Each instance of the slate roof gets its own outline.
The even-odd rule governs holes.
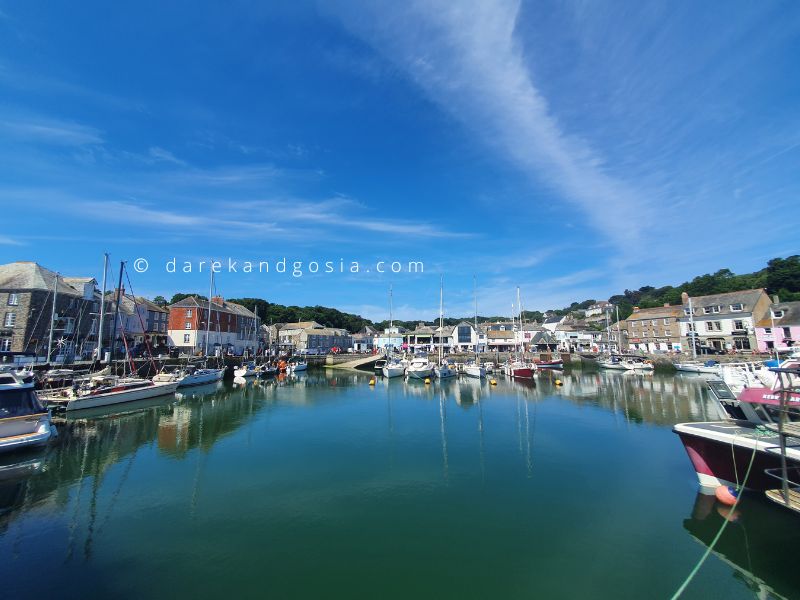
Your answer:
[[[55,289],[56,273],[34,262],[26,261],[21,261],[12,263],[0,265],[0,290],[51,290]],[[78,289],[69,283],[70,279],[74,281],[80,278],[65,278],[58,275],[58,293],[75,296],[83,296],[83,289]]]
[[[784,311],[783,317],[773,319],[774,323],[775,327],[779,327],[800,326],[800,301],[784,302],[772,304],[771,311]],[[772,327],[773,320],[768,312],[766,318],[762,319],[756,323],[756,327]]]
[[[628,322],[642,320],[669,318],[678,318],[684,315],[683,306],[670,306],[668,307],[660,307],[640,309],[632,313],[626,320]]]
[[[223,299],[221,303],[212,299],[211,306],[212,311],[229,313],[250,318],[255,318],[255,314],[243,306],[235,303],[228,302]],[[189,296],[169,306],[168,309],[177,308],[191,308],[195,307],[202,308],[208,308],[208,300],[200,300],[195,296]]]
[[[732,315],[750,312],[754,309],[756,304],[761,296],[765,293],[762,288],[723,293],[696,297],[691,298],[693,307],[695,311],[695,316],[701,316],[706,313],[702,310],[706,307],[721,306],[720,313],[712,313],[716,315]],[[740,303],[743,305],[743,311],[730,311],[730,305]],[[689,307],[688,304],[683,307]]]

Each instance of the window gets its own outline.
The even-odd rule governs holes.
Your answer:
[[[684,310],[684,314],[688,316],[689,316],[693,313],[692,312],[689,308],[685,308]]]
[[[16,313],[12,312],[8,312],[5,315],[4,327],[13,327],[15,326],[16,318]]]
[[[184,334],[183,341],[186,344],[190,343],[190,334]]]
[[[687,323],[687,331],[691,332],[695,331],[695,324],[693,323]]]
[[[744,337],[740,338],[734,338],[734,345],[736,349],[741,350],[750,350],[751,348],[750,343],[748,338]]]
[[[739,331],[743,330],[745,329],[743,320],[734,320],[733,325],[733,329]]]
[[[707,321],[706,324],[706,330],[710,332],[715,331],[721,331],[721,322],[717,321]]]
[[[743,304],[741,303],[735,303],[730,305],[730,310],[736,312],[744,311],[743,310]]]
[[[186,312],[185,316],[187,317],[191,317],[193,316],[193,312],[192,309],[187,309]]]
[[[783,335],[786,340],[791,340],[791,334],[790,327],[783,327]]]
[[[191,322],[185,322],[185,329],[190,330],[188,329],[192,329],[192,325]]]
[[[773,317],[776,318],[782,318],[784,315],[784,311],[782,310],[773,310]]]
[[[458,343],[471,343],[471,327],[467,326],[458,326]]]
[[[669,337],[673,334],[671,334],[671,330],[667,329],[665,329],[664,331],[664,335],[665,337]]]
[[[11,350],[11,340],[10,338],[7,338],[0,340],[0,351],[4,351],[7,352]]]
[[[663,320],[663,324],[665,325],[669,325],[670,323],[670,319],[668,318],[664,318]]]
[[[651,321],[651,326],[655,327],[657,325],[657,321],[654,319],[652,320]]]
[[[771,327],[768,327],[764,328],[764,333],[768,335],[770,335],[772,334],[772,330]]]
[[[8,305],[11,306],[17,306],[18,304],[18,295],[14,293],[10,293],[8,296]]]

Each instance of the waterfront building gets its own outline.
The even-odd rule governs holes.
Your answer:
[[[681,330],[680,319],[684,314],[682,306],[672,306],[665,304],[664,306],[655,308],[645,308],[633,307],[633,313],[626,319],[627,339],[628,350],[651,353],[666,352],[680,352],[683,347],[683,336]],[[616,325],[612,325],[612,336],[616,335]]]
[[[169,310],[145,298],[128,294],[123,287],[120,297],[120,306],[117,319],[117,343],[121,342],[123,333],[127,342],[129,350],[135,354],[145,352],[148,345],[151,351],[168,345],[168,322]],[[116,308],[117,290],[106,295],[106,310],[109,317],[105,322],[103,338],[109,342],[114,331],[113,315],[117,313]]]
[[[208,341],[209,354],[226,354],[231,353],[239,355],[247,351],[254,352],[258,344],[258,330],[256,315],[243,306],[226,301],[220,296],[213,297],[211,301],[211,312],[210,329],[208,325],[208,301],[191,296],[169,306],[168,331],[169,344],[187,353],[197,354],[205,350],[207,329],[210,330]]]
[[[767,314],[755,324],[757,347],[760,352],[785,351],[800,347],[800,301],[780,303],[776,297]]]
[[[97,293],[95,279],[88,277],[62,277],[34,262],[20,261],[0,266],[0,354],[9,357],[14,353],[24,353],[46,360],[51,330],[53,341],[50,360],[62,361],[89,356],[96,345],[100,297]]]
[[[393,326],[385,329],[382,334],[375,336],[373,346],[381,352],[398,351],[402,349],[406,343],[404,336],[405,334],[405,329],[397,326]]]
[[[681,336],[686,342],[686,348],[691,349],[690,341],[693,337],[700,348],[709,348],[719,351],[751,351],[757,349],[755,324],[769,315],[771,300],[763,288],[695,297],[691,297],[691,311],[688,294],[682,294],[683,314],[680,318]]]
[[[310,351],[317,354],[327,354],[332,348],[338,348],[345,352],[353,347],[353,337],[345,329],[320,327],[310,327],[302,330],[297,336],[295,344],[295,351],[300,352],[305,352]]]
[[[323,325],[314,321],[306,321],[304,322],[296,322],[283,324],[278,331],[278,340],[280,348],[284,350],[295,351],[300,350],[300,337],[303,331],[310,329],[324,329]]]

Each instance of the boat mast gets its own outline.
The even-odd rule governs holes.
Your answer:
[[[525,335],[522,331],[522,301],[519,296],[519,286],[517,286],[517,309],[519,312],[519,336],[520,340],[517,344],[517,353],[522,349],[522,354],[523,360],[525,357],[525,348],[522,344],[522,336]]]
[[[109,253],[104,253],[104,267],[102,281],[102,285],[100,309],[99,324],[97,338],[98,350],[97,355],[98,361],[102,362],[103,356],[103,331],[105,316],[105,300],[107,280],[107,276],[109,257]]]
[[[443,355],[443,332],[444,334],[443,325],[443,274],[440,277],[440,316],[439,339],[439,364],[442,365]]]
[[[49,363],[51,359],[53,336],[53,331],[55,324],[56,306],[58,287],[58,280],[59,274],[56,272],[54,280],[54,288],[53,299],[51,308],[50,325],[48,340],[48,345],[47,362]]]
[[[121,260],[120,264],[119,277],[115,302],[115,307],[113,328],[112,337],[110,357],[110,362],[113,363],[114,359],[116,343],[116,336],[118,323],[118,319],[120,307],[122,282],[125,262]]]
[[[204,355],[207,362],[208,354],[208,350],[210,334],[210,328],[212,309],[212,300],[214,285],[214,273],[213,268],[211,268],[210,279],[210,287],[208,301],[208,307],[207,324],[205,340],[205,344]]]
[[[607,339],[607,349],[609,357],[611,357],[610,340],[610,332],[609,311],[606,307],[605,314],[606,327]]]
[[[615,305],[616,318],[617,334],[618,334],[617,341],[617,345],[618,353],[620,353],[622,348],[621,341],[621,335],[619,314],[618,305]]]
[[[689,308],[690,324],[690,337],[691,343],[693,360],[697,358],[696,349],[696,342],[697,334],[695,329],[695,325],[693,317],[693,306],[691,297],[688,297]]]
[[[476,365],[478,365],[479,359],[479,337],[477,317],[477,303],[476,282],[476,278],[477,277],[473,276],[473,284],[474,306],[474,326],[476,339],[475,348],[475,357]]]
[[[393,293],[392,284],[390,284],[389,295],[389,301],[390,323],[390,330],[393,326],[393,324],[392,307]]]

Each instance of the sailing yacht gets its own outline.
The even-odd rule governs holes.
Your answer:
[[[479,334],[477,318],[477,296],[475,282],[475,278],[473,278],[474,304],[475,304],[474,319],[474,328],[476,337],[475,350],[475,356],[474,361],[467,363],[464,368],[464,372],[468,377],[479,378],[485,378],[487,371],[485,367],[480,365],[479,358]]]
[[[516,342],[516,326],[514,327],[515,335],[515,341],[517,349],[514,355],[504,367],[504,373],[508,376],[513,378],[532,379],[536,369],[535,365],[524,360],[524,347],[520,353],[519,342]],[[521,331],[522,313],[519,287],[517,287],[517,300],[518,320]]]
[[[400,377],[405,375],[406,367],[401,361],[394,359],[386,361],[382,368],[382,373],[384,377],[389,378]]]
[[[441,379],[456,377],[457,373],[456,369],[450,366],[449,362],[443,357],[444,350],[443,345],[444,330],[443,321],[443,276],[440,279],[440,313],[439,336],[439,353],[438,364],[434,370],[436,375]]]

